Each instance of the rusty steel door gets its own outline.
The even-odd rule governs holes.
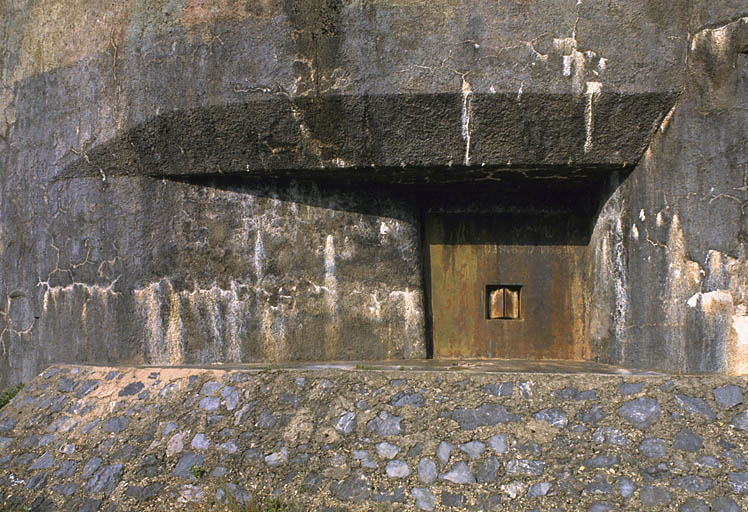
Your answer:
[[[517,358],[540,359],[580,359],[584,358],[581,277],[583,248],[573,235],[574,224],[550,215],[490,214],[426,214],[424,235],[429,269],[429,291],[431,306],[434,358]]]

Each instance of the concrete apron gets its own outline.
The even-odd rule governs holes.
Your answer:
[[[53,366],[34,379],[0,413],[0,509],[63,510],[216,510],[270,495],[311,510],[508,510],[621,510],[625,509],[748,510],[746,378],[738,377],[653,374],[590,363],[547,361],[410,361],[406,362],[305,364],[280,367],[241,366],[212,368]]]

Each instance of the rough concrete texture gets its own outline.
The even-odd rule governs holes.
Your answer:
[[[658,361],[655,365],[666,371],[747,373],[748,369],[748,330],[745,209],[748,202],[748,54],[748,16],[709,24],[691,36],[686,55],[686,78],[677,101],[653,137],[649,147],[632,175],[619,186],[601,210],[589,248],[591,281],[590,300],[606,306],[590,309],[590,337],[602,359],[612,363],[641,365],[646,358]]]
[[[745,372],[743,218],[746,164],[745,2],[682,0],[658,6],[647,0],[422,2],[418,0],[205,2],[189,0],[98,2],[67,0],[7,0],[0,5],[0,299],[0,386],[29,378],[51,361],[198,363],[217,361],[421,357],[432,351],[421,239],[424,190],[406,191],[400,184],[505,182],[510,175],[526,197],[545,181],[578,183],[575,196],[587,196],[589,180],[605,183],[591,197],[603,206],[583,263],[589,277],[582,279],[575,263],[574,282],[588,283],[574,303],[575,354],[614,363],[681,371]]]
[[[431,371],[327,370],[243,370],[54,366],[32,381],[0,414],[0,506],[10,509],[55,510],[193,510],[194,505],[211,508],[232,498],[240,503],[254,496],[275,494],[312,510],[510,510],[662,510],[744,510],[748,505],[746,379],[726,376],[687,377],[579,374],[473,373]]]

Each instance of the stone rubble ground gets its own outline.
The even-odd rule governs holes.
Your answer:
[[[463,373],[457,372],[275,369],[269,371],[172,368],[117,368],[53,366],[30,383],[0,413],[0,509],[95,511],[188,509],[196,503],[208,508],[231,501],[246,503],[255,495],[272,493],[315,510],[508,510],[615,510],[670,509],[691,512],[710,510],[728,512],[748,509],[746,379],[720,376],[645,376]]]

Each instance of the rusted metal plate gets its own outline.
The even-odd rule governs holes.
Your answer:
[[[505,300],[504,302],[505,289],[500,287],[489,289],[488,294],[489,307],[488,305],[488,319],[496,319],[503,318],[505,313]]]
[[[584,245],[564,244],[564,237],[558,233],[567,226],[551,215],[523,219],[513,215],[491,214],[427,214],[425,220],[425,240],[428,256],[434,356],[438,358],[504,358],[581,359],[584,352],[583,327],[583,302],[580,296]]]
[[[504,294],[504,301],[505,305],[504,310],[504,319],[519,319],[520,315],[520,302],[519,289],[512,289],[507,287],[503,288]]]

